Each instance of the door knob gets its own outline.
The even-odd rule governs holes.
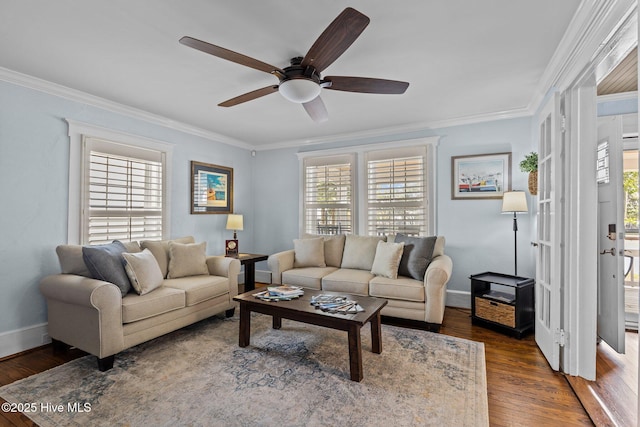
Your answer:
[[[615,256],[615,248],[612,248],[608,250],[603,250],[599,253],[602,254],[600,255],[609,253],[610,255]]]

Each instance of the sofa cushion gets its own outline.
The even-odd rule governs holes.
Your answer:
[[[186,243],[194,243],[194,238],[190,236],[171,240],[153,241],[148,240],[140,242],[140,247],[143,249],[147,248],[152,252],[157,261],[163,275],[166,278],[168,272],[169,258],[169,242]]]
[[[372,296],[391,299],[400,300],[423,302],[425,301],[425,291],[424,282],[406,277],[400,276],[396,279],[391,279],[379,276],[372,279],[369,284],[369,294]]]
[[[342,260],[346,235],[342,234],[336,235],[324,235],[306,234],[302,237],[306,239],[322,237],[324,240],[324,250],[325,262],[327,266],[340,268]]]
[[[185,244],[176,242],[169,242],[169,261],[167,279],[173,279],[190,276],[205,275],[209,274],[208,268],[206,262],[206,242]]]
[[[73,274],[88,277],[92,277],[91,273],[88,269],[83,259],[82,246],[80,245],[60,245],[56,247],[56,251],[61,269],[62,274]]]
[[[423,280],[426,270],[432,259],[437,236],[425,237],[414,237],[401,234],[397,234],[394,241],[397,243],[404,242],[404,249],[398,272],[398,275],[410,277],[417,280]]]
[[[125,270],[129,278],[132,287],[137,294],[143,295],[161,286],[164,280],[156,259],[148,249],[143,250],[145,251],[134,253],[122,253],[125,263]]]
[[[305,239],[294,239],[294,268],[313,267],[326,267],[324,251],[324,239],[320,237],[319,238]]]
[[[120,289],[122,296],[125,296],[131,288],[130,282],[124,267],[124,261],[122,255],[126,250],[125,246],[119,241],[115,241],[109,244],[84,246],[82,249],[83,259],[93,278],[115,284]]]
[[[122,313],[123,323],[129,323],[148,318],[174,310],[182,308],[186,305],[185,291],[179,289],[162,286],[144,295],[138,295],[134,293],[127,294],[122,300]]]
[[[130,242],[116,240],[123,244],[125,246],[127,254],[128,253],[138,253],[142,251],[141,247],[137,241],[128,241]]]
[[[285,284],[314,289],[322,289],[321,284],[322,278],[338,269],[334,267],[312,267],[310,268],[298,268],[289,270],[282,272],[282,283]]]
[[[203,275],[201,276],[194,276],[172,279],[168,279],[164,281],[163,286],[181,290],[185,292],[186,296],[186,306],[192,306],[212,298],[229,293],[229,278],[218,276]]]
[[[342,268],[326,276],[322,280],[322,290],[342,292],[346,293],[362,295],[369,295],[369,283],[375,276],[368,271],[365,271],[357,269],[348,269]]]
[[[395,243],[379,241],[377,247],[371,273],[377,276],[381,276],[393,279],[398,278],[398,269],[403,252],[404,243]]]
[[[370,272],[372,267],[378,242],[381,241],[386,241],[386,236],[367,236],[347,235],[345,241],[344,250],[341,264],[341,268],[367,270],[365,271]]]

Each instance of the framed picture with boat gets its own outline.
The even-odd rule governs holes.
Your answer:
[[[452,156],[451,161],[452,178],[451,179],[451,191],[452,199],[501,199],[504,192],[511,191],[511,152],[506,153],[498,153],[478,155]]]

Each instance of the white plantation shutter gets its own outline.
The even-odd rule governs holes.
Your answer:
[[[160,240],[163,235],[164,177],[164,152],[134,147],[93,138],[86,138],[84,154],[83,228],[83,244],[97,244],[110,242],[116,239],[125,241],[140,240]]]
[[[329,157],[309,158],[304,160],[303,181],[303,219],[305,232],[315,234],[336,234],[351,233],[353,229],[353,194],[354,172],[354,155],[339,155]]]
[[[414,147],[406,149],[366,152],[367,184],[367,235],[385,235],[399,233],[417,236],[425,234],[428,229],[427,206],[426,151],[425,147]]]

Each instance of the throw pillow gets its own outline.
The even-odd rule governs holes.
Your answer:
[[[425,272],[433,257],[433,253],[436,241],[436,236],[426,237],[413,237],[401,234],[395,236],[395,243],[404,242],[404,249],[398,272],[398,275],[410,277],[416,280],[424,280]]]
[[[83,259],[93,278],[109,282],[115,284],[120,290],[123,297],[129,292],[131,285],[125,270],[122,254],[127,251],[125,247],[120,241],[115,241],[109,244],[85,246],[82,249]]]
[[[340,268],[343,254],[345,239],[346,235],[342,234],[332,235],[303,234],[304,239],[323,237],[324,241],[324,253],[326,266]]]
[[[167,279],[173,279],[183,277],[209,274],[208,268],[206,262],[206,242],[186,244],[171,241],[169,244],[169,261]]]
[[[294,239],[294,268],[315,267],[326,267],[324,249],[324,239],[320,236],[319,238],[307,239]]]
[[[371,271],[376,251],[377,245],[379,241],[386,241],[386,236],[359,236],[350,234],[346,236],[343,255],[342,259],[341,268],[360,269],[360,270]]]
[[[143,295],[161,286],[164,279],[157,261],[150,250],[146,249],[141,252],[133,253],[122,253],[125,263],[125,270],[130,280],[131,285],[137,294]]]
[[[155,257],[161,270],[163,277],[167,277],[169,261],[169,242],[184,243],[195,243],[193,237],[188,236],[171,240],[153,241],[146,240],[140,242],[141,249],[149,249]]]
[[[397,279],[398,275],[398,269],[403,252],[404,243],[394,243],[379,241],[377,247],[371,273],[378,276],[386,277],[392,279]]]

